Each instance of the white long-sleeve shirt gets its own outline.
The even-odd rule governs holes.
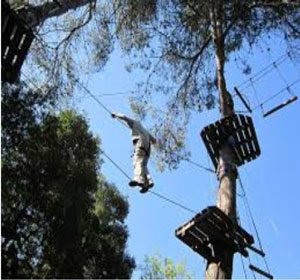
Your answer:
[[[114,113],[115,116],[126,124],[131,130],[132,141],[140,139],[144,148],[148,149],[150,145],[150,143],[156,143],[156,139],[142,126],[140,122],[127,117],[126,116],[122,114]]]

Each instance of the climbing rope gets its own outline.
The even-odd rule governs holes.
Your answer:
[[[274,69],[274,63],[277,65],[279,65],[289,58],[290,53],[288,52],[287,52],[263,68],[259,71],[254,74],[249,78],[244,81],[237,86],[238,89],[244,90],[250,87],[252,82],[256,82],[258,81]],[[236,96],[235,94],[234,96]]]
[[[283,92],[299,82],[300,82],[300,79],[298,79],[293,82],[289,84],[288,84],[287,88],[284,88],[279,91],[265,100],[260,104],[253,108],[252,111],[256,110],[257,109],[276,97]]]
[[[239,175],[238,174],[238,178],[239,184],[245,195],[243,198],[244,202],[250,216],[251,222],[255,231],[255,232],[258,242],[260,250],[264,252],[262,245],[262,244],[257,228],[249,203],[246,194],[246,192],[241,179]],[[265,256],[263,257],[265,265],[269,274],[270,274],[270,270]]]

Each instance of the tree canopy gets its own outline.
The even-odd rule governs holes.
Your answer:
[[[48,88],[53,88],[65,93],[74,92],[74,87],[80,75],[101,70],[117,42],[129,59],[127,66],[127,70],[142,69],[147,73],[148,78],[140,82],[131,100],[132,109],[142,117],[150,115],[153,121],[153,130],[160,141],[159,152],[157,158],[162,167],[176,168],[181,159],[187,159],[190,154],[185,144],[188,123],[191,111],[201,112],[205,109],[215,108],[216,104],[220,104],[221,113],[226,115],[232,113],[233,105],[226,84],[226,73],[225,65],[241,50],[251,52],[253,46],[266,36],[278,34],[295,55],[299,52],[298,44],[300,35],[299,24],[299,12],[300,6],[298,1],[272,0],[235,1],[157,0],[140,1],[136,0],[119,0],[107,1],[77,0],[79,1],[49,2],[40,1],[37,5],[30,4],[19,10],[21,15],[36,28],[37,37],[31,49],[31,55],[28,61],[32,71],[32,79],[35,72],[34,69],[42,70],[44,74],[40,75],[37,82],[46,83]],[[250,68],[243,56],[238,62],[248,74]],[[154,104],[154,97],[160,96],[160,104]]]
[[[146,256],[143,264],[141,268],[141,279],[190,279],[194,276],[187,271],[185,263],[183,261],[176,263],[170,258],[162,258],[162,255],[156,254],[152,256]]]
[[[158,160],[171,168],[177,167],[180,160],[188,157],[189,153],[185,146],[186,126],[192,111],[200,112],[204,109],[214,108],[218,100],[221,113],[226,115],[232,113],[233,105],[226,84],[226,77],[225,66],[242,48],[244,53],[248,51],[265,36],[279,34],[295,55],[299,53],[299,43],[300,35],[299,28],[300,6],[298,1],[265,1],[261,0],[249,1],[210,1],[176,0],[165,1],[149,0],[146,5],[134,0],[116,1],[126,6],[116,12],[117,24],[117,36],[121,43],[122,49],[130,56],[130,64],[132,68],[144,69],[148,74],[148,78],[140,83],[132,100],[133,108],[144,108],[143,116],[147,111],[154,121],[154,129],[161,144]],[[159,107],[167,106],[167,110],[153,108],[153,104],[158,96],[164,101]],[[246,59],[242,58],[238,63],[242,64],[249,71]]]
[[[91,134],[86,119],[72,111],[64,111],[57,115],[51,115],[44,110],[41,104],[47,105],[40,92],[36,93],[25,88],[5,85],[2,92],[2,277],[7,278],[129,278],[135,266],[134,259],[127,253],[126,246],[128,235],[125,219],[128,213],[128,202],[119,192],[116,187],[106,181],[100,173],[100,141]]]

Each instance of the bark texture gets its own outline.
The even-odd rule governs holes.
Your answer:
[[[231,96],[226,87],[226,82],[224,74],[224,63],[225,59],[224,48],[224,37],[222,24],[223,20],[223,0],[213,1],[210,14],[212,26],[212,36],[214,40],[215,46],[216,73],[217,77],[217,83],[219,94],[220,110],[221,116],[225,117],[235,113]],[[231,146],[225,142],[220,148],[219,155],[218,178],[220,183],[216,205],[227,215],[234,220],[236,220],[236,175],[237,173],[235,165],[233,163],[233,152]],[[220,245],[219,248],[214,248],[216,257],[210,260],[208,260],[205,275],[206,279],[231,279],[233,266],[233,253]]]
[[[18,11],[19,13],[27,23],[30,27],[34,27],[46,21],[47,19],[60,16],[72,10],[76,10],[76,9],[88,4],[91,4],[95,2],[94,0],[59,0],[55,1],[47,2],[38,6],[28,5]]]

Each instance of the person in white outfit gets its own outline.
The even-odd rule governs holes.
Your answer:
[[[156,139],[142,126],[140,122],[127,117],[124,115],[117,113],[112,113],[111,116],[120,120],[128,126],[131,130],[132,139],[134,147],[133,166],[134,164],[134,179],[128,183],[131,187],[138,186],[142,188],[140,192],[144,193],[154,186],[154,184],[148,170],[147,165],[150,156],[151,150],[151,144],[156,144]]]

